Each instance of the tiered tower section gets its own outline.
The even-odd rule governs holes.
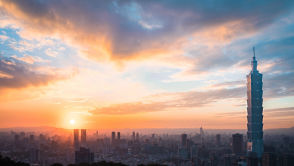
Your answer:
[[[247,114],[248,112],[247,119],[247,141],[248,139],[247,146],[247,151],[254,154],[259,158],[261,158],[264,150],[263,143],[263,104],[262,75],[257,69],[257,63],[255,55],[255,50],[253,47],[253,51],[254,55],[251,64],[252,68],[251,72],[247,75]]]

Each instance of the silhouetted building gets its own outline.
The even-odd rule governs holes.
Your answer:
[[[225,154],[224,157],[224,166],[233,166],[237,165],[237,157],[235,155],[229,154]]]
[[[40,133],[39,138],[40,143],[44,143],[46,140],[46,139],[45,135],[41,134]]]
[[[139,138],[139,133],[136,133],[136,141],[139,141],[140,137]]]
[[[30,142],[34,142],[35,141],[34,136],[35,135],[30,135],[30,140],[29,138]]]
[[[112,138],[111,136],[112,145],[115,141],[115,132],[112,132]]]
[[[40,158],[40,153],[39,149],[32,148],[31,150],[30,148],[29,155],[30,163],[33,164],[35,164],[39,162]]]
[[[243,136],[244,135],[240,134],[236,133],[238,134],[233,134],[232,137],[232,149],[234,154],[238,154],[238,155],[242,154],[243,150]]]
[[[86,144],[87,146],[86,139],[86,129],[81,129],[81,146],[83,147],[87,147]]]
[[[117,132],[117,139],[120,140],[120,132]]]
[[[179,147],[178,152],[180,158],[184,160],[188,159],[189,155],[187,148],[181,147]]]
[[[283,155],[279,157],[278,165],[281,166],[294,166],[294,156],[290,154],[283,154]]]
[[[182,134],[181,137],[181,143],[182,147],[187,147],[187,134]]]
[[[74,146],[75,150],[79,149],[79,129],[74,129]]]
[[[204,144],[204,131],[201,125],[200,130],[201,145],[202,144]]]
[[[256,153],[254,152],[248,152],[247,157],[247,166],[260,166],[260,158],[258,158]]]
[[[136,141],[139,141],[139,133],[137,131],[136,136]]]
[[[17,147],[19,145],[20,141],[20,136],[17,134],[15,134],[14,137],[14,145]]]
[[[263,103],[262,76],[257,69],[257,62],[255,56],[255,51],[253,47],[253,49],[254,55],[251,64],[252,68],[251,72],[247,75],[247,114],[248,112],[247,121],[247,130],[248,128],[247,135],[247,151],[250,152],[255,152],[258,158],[261,158],[264,150],[263,143]]]
[[[81,147],[80,150],[75,152],[75,162],[76,164],[83,163],[92,163],[94,160],[94,154],[90,152],[91,151],[87,148]]]
[[[277,158],[276,160],[276,155],[273,153],[264,153],[262,157],[262,166],[276,166],[277,162],[276,163]]]
[[[216,136],[216,145],[219,146],[221,145],[221,136],[222,135],[218,134]]]
[[[135,141],[135,132],[133,132],[132,135],[132,140]]]

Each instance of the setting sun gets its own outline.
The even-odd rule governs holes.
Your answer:
[[[71,119],[70,122],[71,125],[74,125],[75,124],[75,120],[73,119]]]

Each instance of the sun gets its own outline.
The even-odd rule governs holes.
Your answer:
[[[72,119],[69,121],[71,125],[74,125],[75,124],[75,120],[73,119]]]

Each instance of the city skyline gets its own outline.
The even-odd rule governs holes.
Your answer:
[[[263,75],[263,129],[294,127],[294,46],[294,2],[286,0],[280,1],[239,2],[227,0],[222,3],[215,3],[196,1],[186,1],[182,3],[175,1],[100,1],[96,2],[82,1],[15,1],[0,0],[0,128],[43,126],[71,129],[175,128],[193,128],[216,129],[247,129],[246,75],[251,71],[250,62],[252,58],[252,47],[255,46],[256,55],[259,62],[259,70]],[[85,141],[86,129],[82,137]]]

